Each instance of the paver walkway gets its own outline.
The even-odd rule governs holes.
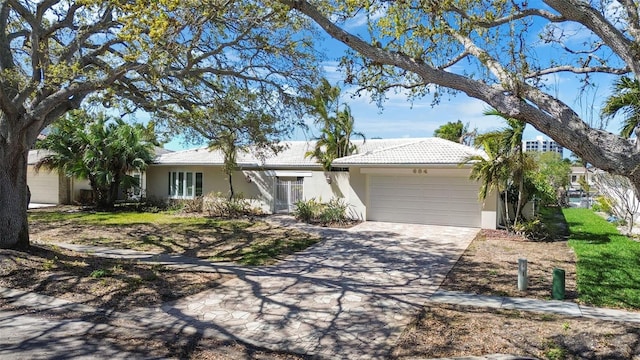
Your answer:
[[[266,348],[315,355],[326,358],[384,358],[406,325],[439,285],[446,274],[477,233],[478,229],[366,222],[347,230],[327,229],[294,224],[287,218],[275,218],[281,223],[320,233],[326,240],[311,248],[290,257],[279,265],[268,267],[241,267],[228,264],[212,264],[205,261],[172,255],[160,256],[135,252],[92,247],[66,246],[101,256],[126,257],[169,264],[187,269],[234,273],[236,277],[219,287],[165,305],[160,309],[137,310],[135,316],[151,324],[163,323],[167,326],[181,327],[188,326],[198,329],[203,335],[238,340]]]

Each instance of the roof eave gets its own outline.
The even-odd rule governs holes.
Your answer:
[[[332,166],[341,167],[349,167],[353,166],[364,167],[404,167],[427,166],[454,167],[468,167],[472,165],[471,163],[358,163],[354,162],[352,163],[344,163],[332,164]]]

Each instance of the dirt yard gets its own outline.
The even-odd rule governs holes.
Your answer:
[[[392,358],[429,358],[463,356],[475,356],[498,353],[532,357],[551,360],[578,359],[640,359],[640,325],[600,321],[554,315],[441,304],[428,304],[404,332],[392,352]],[[551,299],[552,275],[554,267],[566,270],[566,300],[577,302],[575,266],[576,257],[561,233],[549,242],[535,242],[501,231],[491,231],[483,230],[467,249],[443,282],[441,289],[487,295]],[[521,257],[528,260],[529,287],[527,291],[518,291],[517,286],[518,261]]]
[[[554,360],[571,359],[640,359],[640,327],[628,324],[573,318],[551,315],[437,304],[428,304],[416,317],[390,352],[391,358],[412,359],[506,353]],[[227,280],[225,276],[206,273],[184,273],[159,266],[96,258],[42,244],[26,254],[0,249],[0,286],[22,289],[72,300],[94,306],[123,311],[140,306],[153,306],[215,286]],[[549,299],[553,268],[559,267],[566,271],[567,301],[576,301],[575,268],[575,255],[560,236],[552,242],[532,242],[497,231],[484,231],[471,244],[444,281],[441,288],[480,294]],[[273,352],[239,343],[180,336],[169,342],[153,338],[141,340],[120,335],[94,334],[101,337],[106,336],[123,348],[153,356],[199,359],[303,359],[302,355]],[[520,257],[528,259],[529,289],[525,292],[517,291],[517,262]],[[68,241],[68,231],[54,231],[49,227],[40,227],[32,226],[34,238],[40,236],[38,231],[47,231],[47,237],[56,236],[52,241]],[[117,237],[131,229],[113,228],[99,229],[100,238]],[[5,301],[0,301],[0,308],[9,308]]]

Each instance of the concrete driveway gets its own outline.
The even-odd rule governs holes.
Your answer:
[[[385,358],[403,330],[431,294],[436,290],[446,274],[479,231],[479,229],[372,222],[366,222],[347,230],[318,229],[326,239],[322,243],[294,256],[277,266],[240,272],[237,279],[227,282],[223,286],[182,300],[163,309],[171,315],[198,320],[193,326],[207,329],[208,335],[228,337],[271,349],[291,351],[329,358]]]

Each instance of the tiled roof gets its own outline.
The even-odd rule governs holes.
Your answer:
[[[250,151],[239,151],[237,155],[237,162],[239,166],[252,167],[262,166],[273,167],[285,167],[289,166],[300,167],[319,167],[314,158],[305,158],[305,154],[309,151],[313,149],[314,143],[303,141],[291,141],[280,143],[285,148],[277,154],[269,151],[262,154]],[[224,156],[222,152],[218,150],[212,151],[205,147],[194,149],[174,152],[158,156],[155,161],[156,164],[167,165],[222,165],[224,160]]]
[[[347,165],[389,165],[393,164],[397,165],[408,164],[459,164],[464,162],[471,156],[484,156],[483,152],[474,148],[443,139],[439,138],[423,138],[390,147],[380,148],[363,152],[338,159],[333,162],[334,166]]]
[[[48,150],[40,149],[36,149],[38,150],[30,150],[28,154],[28,165],[34,165],[39,161],[45,157],[49,155],[53,154],[53,152]]]
[[[438,138],[403,138],[401,139],[371,139],[364,141],[354,141],[358,149],[358,154],[334,160],[334,165],[340,166],[362,164],[426,164],[432,163],[443,164],[457,164],[471,155],[481,155],[482,152],[469,147]],[[321,168],[314,157],[304,157],[307,152],[312,151],[315,145],[315,141],[288,141],[280,143],[285,148],[277,154],[266,153],[262,156],[249,152],[239,152],[237,160],[238,165],[242,167],[267,167],[271,168],[288,167]],[[189,150],[180,151],[159,155],[154,163],[162,165],[222,165],[224,158],[221,151],[210,151],[207,147]]]
[[[49,155],[53,154],[53,152],[49,150],[43,149],[31,149],[28,154],[28,165],[35,165],[39,161],[45,157]],[[173,153],[173,151],[159,147],[155,147],[154,150],[156,156],[164,155],[166,154]]]

